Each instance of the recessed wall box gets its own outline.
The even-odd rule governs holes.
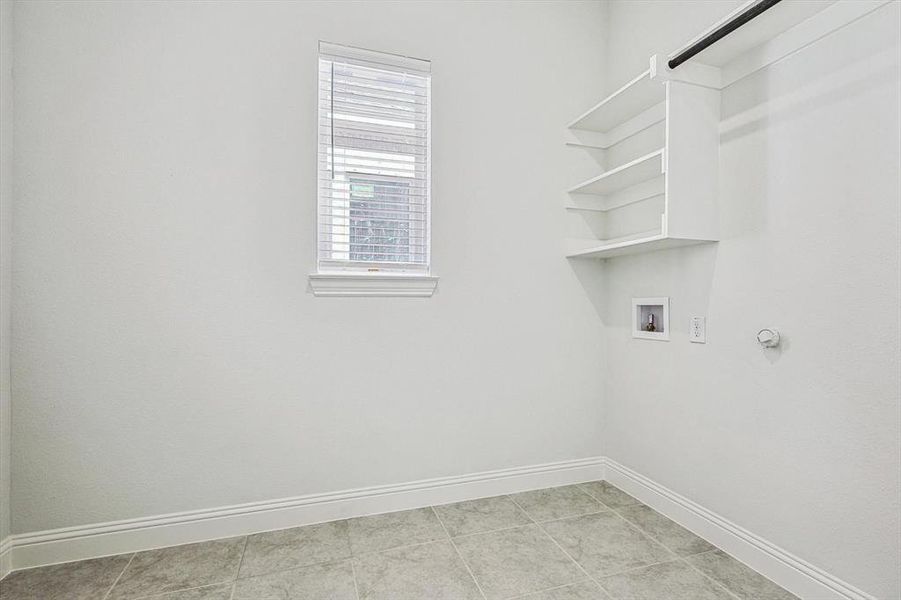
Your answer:
[[[634,338],[666,341],[670,340],[669,321],[669,297],[653,297],[649,298],[632,298],[632,334]]]

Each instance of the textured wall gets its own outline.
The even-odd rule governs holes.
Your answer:
[[[191,3],[26,2],[17,7],[17,164],[21,176],[15,211],[14,366],[13,530],[27,531],[599,455],[604,331],[599,314],[560,250],[565,218],[559,202],[579,158],[562,144],[562,126],[600,94],[604,26],[600,3],[353,3]],[[314,299],[305,277],[314,269],[317,40],[321,39],[433,60],[433,260],[440,290],[431,299]]]
[[[11,227],[13,195],[13,83],[12,79],[13,57],[13,1],[3,0],[0,4],[0,542],[10,533],[10,464],[11,442],[10,411],[11,406],[10,377],[11,310],[12,231]]]
[[[608,345],[605,439],[607,454],[879,598],[899,598],[899,514],[901,366],[899,362],[899,161],[899,3],[893,3],[792,57],[728,88],[722,96],[720,187],[723,238],[719,244],[613,260],[605,267],[605,320]],[[672,50],[699,29],[701,2],[612,2],[609,52],[611,85],[627,77],[623,64],[640,71],[645,57],[670,41]],[[631,296],[671,296],[673,339],[667,343],[631,339],[628,324]],[[787,338],[781,351],[762,352],[754,340],[758,328],[778,326]],[[708,344],[698,346],[687,341],[691,315],[707,315]],[[708,23],[718,19],[730,6],[708,3]]]

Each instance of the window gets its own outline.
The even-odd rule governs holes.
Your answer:
[[[430,65],[428,61],[320,42],[319,65],[318,229],[317,250],[319,274],[384,276],[428,276],[430,266]]]

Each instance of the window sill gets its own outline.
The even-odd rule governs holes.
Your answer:
[[[431,297],[436,288],[439,277],[424,275],[384,274],[313,274],[309,275],[310,284],[314,295],[319,297]]]

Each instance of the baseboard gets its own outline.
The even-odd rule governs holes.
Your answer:
[[[605,479],[702,537],[800,597],[821,600],[871,600],[875,598],[748,531],[742,527],[611,459],[597,457],[398,484],[379,486],[135,519],[65,528],[11,536],[0,542],[0,579],[12,569],[20,569],[299,526],[339,519],[415,508],[548,487]]]
[[[801,598],[821,600],[876,600],[874,597],[839,579],[717,514],[638,473],[608,458],[604,460],[605,479],[666,516],[703,538]]]
[[[395,485],[387,485],[201,510],[15,535],[11,541],[11,566],[15,570],[59,563],[286,528],[352,517],[416,508],[477,498],[603,479],[603,458],[594,457],[585,459],[484,472],[469,475],[431,479]]]
[[[12,537],[8,536],[0,541],[0,579],[2,579],[12,571]]]

